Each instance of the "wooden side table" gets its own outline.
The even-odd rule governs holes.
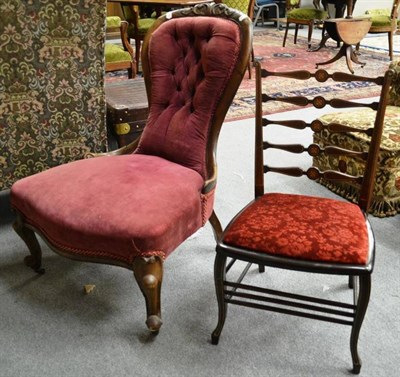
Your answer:
[[[345,55],[347,66],[351,73],[354,73],[352,62],[359,64],[363,67],[367,63],[360,62],[353,49],[353,45],[357,45],[365,36],[368,32],[372,23],[370,18],[366,18],[343,18],[329,19],[325,21],[325,26],[328,33],[331,38],[338,42],[343,42],[342,46],[336,56],[325,62],[317,63],[316,65],[317,69],[321,65],[330,64],[338,60]]]

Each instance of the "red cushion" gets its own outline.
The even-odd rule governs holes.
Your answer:
[[[195,170],[206,179],[206,156],[205,151],[211,123],[222,93],[231,77],[240,49],[240,33],[238,25],[230,20],[215,17],[211,24],[208,17],[188,17],[186,18],[172,19],[160,26],[154,33],[149,46],[149,59],[151,63],[151,104],[149,117],[138,148],[137,153],[157,155]]]
[[[368,236],[365,219],[359,207],[347,202],[330,199],[287,194],[266,194],[247,207],[227,229],[223,238],[225,244],[268,254],[306,260],[363,265],[368,261]]]
[[[52,243],[71,253],[108,257],[130,263],[135,256],[157,254],[165,257],[203,224],[202,201],[201,190],[203,186],[203,178],[194,171],[158,157],[132,154],[132,155],[94,158],[66,164],[20,180],[13,185],[11,192],[12,205],[26,217],[26,221],[41,230]]]

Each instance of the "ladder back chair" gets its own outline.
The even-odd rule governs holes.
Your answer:
[[[353,363],[353,373],[360,373],[361,363],[357,349],[359,333],[369,301],[374,258],[374,237],[366,215],[371,199],[388,90],[394,72],[389,69],[383,77],[371,78],[341,73],[330,74],[323,70],[315,71],[271,72],[261,68],[260,63],[256,61],[256,121],[255,144],[255,199],[236,215],[226,228],[217,244],[215,264],[215,282],[219,311],[218,325],[212,334],[212,343],[217,345],[226,318],[228,303],[351,326],[350,346]],[[261,273],[265,266],[311,273],[338,275],[347,275],[354,294],[354,304],[290,292],[278,291],[241,283],[251,263],[259,265]],[[283,97],[272,97],[262,91],[263,78],[276,76],[305,80],[313,79],[322,82],[332,79],[339,82],[364,81],[382,86],[379,101],[363,104],[338,98],[327,100],[320,96],[310,99],[303,96]],[[324,125],[317,119],[311,122],[300,120],[272,120],[263,114],[263,104],[272,101],[281,101],[301,106],[313,105],[317,110],[329,105],[335,108],[354,107],[371,107],[377,110],[374,126],[368,130],[332,123]],[[353,181],[361,185],[360,199],[356,205],[344,200],[312,196],[302,193],[270,192],[264,189],[264,176],[267,172],[268,176],[265,181],[272,182],[276,172],[293,177],[306,177],[313,180],[323,177],[333,180]],[[317,135],[324,129],[334,133],[351,132],[367,132],[371,137],[370,149],[366,152],[347,149],[346,145],[332,146],[318,144],[317,139],[305,146],[296,142],[289,144],[264,139],[269,133],[271,127],[287,129],[287,133],[298,135],[299,130],[311,131]],[[307,161],[318,155],[339,156],[355,156],[365,162],[364,176],[354,176],[344,171],[341,163],[339,171],[321,171],[313,166],[307,168],[282,166],[283,157],[271,164],[263,162],[274,150],[294,158],[294,164],[298,164],[299,154],[308,154]],[[228,279],[230,266],[236,261],[249,262],[237,282]],[[285,141],[292,138],[285,134]],[[302,180],[297,178],[301,189]],[[227,265],[228,258],[232,258],[231,263]]]
[[[215,155],[219,131],[246,69],[251,48],[251,20],[246,16],[221,4],[204,4],[168,13],[158,19],[144,41],[142,57],[143,71],[149,103],[149,116],[140,140],[105,156],[85,159],[51,169],[16,182],[11,189],[11,203],[18,215],[14,228],[27,245],[31,254],[25,258],[25,263],[38,273],[43,273],[41,250],[35,232],[45,239],[52,250],[71,259],[121,266],[134,271],[134,276],[145,298],[147,311],[146,325],[156,334],[162,324],[160,299],[164,260],[186,239],[210,220],[216,235],[220,233],[221,227],[213,209],[217,173]]]

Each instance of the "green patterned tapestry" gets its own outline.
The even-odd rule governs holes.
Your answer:
[[[89,152],[103,152],[106,148],[105,110],[104,101],[104,53],[106,0],[0,0],[0,190],[8,189],[17,180],[57,165],[83,158]]]

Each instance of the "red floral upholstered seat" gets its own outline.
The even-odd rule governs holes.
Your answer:
[[[145,297],[147,309],[147,327],[157,333],[161,325],[160,296],[164,259],[180,244],[209,220],[217,233],[222,229],[212,207],[216,183],[216,163],[214,157],[219,131],[227,111],[246,69],[251,48],[251,21],[238,12],[231,10],[222,4],[213,4],[169,13],[158,19],[144,41],[142,57],[143,70],[149,102],[149,116],[140,141],[108,155],[74,162],[38,174],[16,182],[11,191],[11,201],[18,214],[15,229],[27,244],[32,254],[24,261],[37,272],[45,272],[41,267],[41,250],[33,232],[40,233],[54,251],[73,259],[119,265],[133,270],[136,279]]]
[[[224,234],[223,242],[226,244],[272,255],[288,257],[309,261],[355,264],[365,265],[369,258],[368,235],[365,225],[365,218],[357,205],[346,202],[324,198],[296,195],[273,193],[266,194],[253,202],[240,214]]]
[[[261,68],[260,62],[256,62],[255,182],[254,188],[255,198],[231,220],[217,243],[214,276],[219,310],[218,323],[212,335],[212,343],[217,345],[226,319],[228,303],[351,326],[350,348],[353,364],[353,373],[360,373],[361,363],[357,350],[359,334],[369,301],[374,260],[375,242],[367,216],[371,201],[383,128],[383,122],[390,86],[396,75],[395,70],[389,69],[383,77],[371,78],[341,73],[330,74],[323,69],[312,73],[307,71],[273,72]],[[258,264],[260,273],[265,270],[265,266],[304,272],[335,275],[348,275],[350,288],[354,288],[354,303],[343,302],[317,296],[306,296],[302,290],[301,274],[296,274],[296,293],[241,283],[252,263]],[[330,80],[342,82],[363,81],[380,86],[381,94],[379,101],[361,104],[336,98],[328,100],[320,96],[309,98],[303,96],[273,97],[263,92],[263,77],[272,80],[274,76],[305,80],[308,85],[313,85],[312,80],[323,82]],[[296,119],[269,118],[263,105],[272,101],[279,101],[304,106],[311,104],[318,110],[328,105],[340,108],[346,107],[371,108],[376,110],[374,122],[368,129],[354,125],[350,127],[336,122],[324,123],[318,118],[312,121]],[[360,195],[357,204],[338,199],[327,198],[306,192],[301,181],[297,185],[289,178],[281,181],[276,173],[294,177],[306,177],[313,181],[323,178],[337,181],[350,182],[360,187]],[[364,169],[351,175],[341,163],[336,170],[325,170],[312,166],[312,159],[321,156],[331,157],[349,156],[362,162]],[[369,148],[364,152],[342,143],[339,135],[348,132],[363,132],[370,136]],[[248,262],[238,281],[231,281],[229,270],[238,261]],[[335,143],[318,144],[319,138],[314,136],[324,132],[331,134]],[[274,182],[275,192],[264,191],[264,175],[266,175],[265,184]],[[297,155],[307,155],[303,159]]]

